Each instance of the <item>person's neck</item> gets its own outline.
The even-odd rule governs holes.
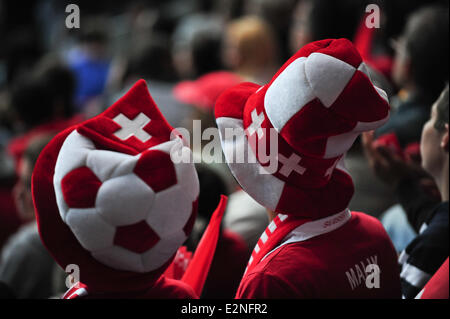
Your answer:
[[[267,210],[267,214],[269,219],[269,223],[273,221],[272,220],[276,217],[277,213],[268,209]]]

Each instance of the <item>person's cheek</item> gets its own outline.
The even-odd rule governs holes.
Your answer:
[[[422,166],[426,169],[427,169],[428,163],[428,155],[429,151],[428,150],[429,146],[428,135],[430,125],[430,121],[428,121],[424,126],[422,132],[420,144],[420,151],[422,159]]]

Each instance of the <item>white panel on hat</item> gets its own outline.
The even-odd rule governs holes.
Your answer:
[[[141,273],[147,272],[144,268],[142,260],[141,255],[130,251],[118,246],[112,246],[102,250],[91,252],[91,254],[95,259],[104,264],[114,269],[120,270],[131,271]]]
[[[346,167],[345,162],[346,152],[339,160],[336,166],[336,169],[338,169],[344,172],[351,177],[350,173],[349,172]]]
[[[170,141],[163,143],[149,149],[152,150],[160,150],[170,155],[176,171],[177,182],[183,190],[188,194],[189,198],[192,202],[197,199],[199,192],[199,183],[197,174],[195,168],[192,152],[189,147],[184,146],[182,139],[177,137]]]
[[[305,74],[305,57],[300,57],[292,62],[273,82],[268,89],[265,95],[264,102],[265,110],[270,121],[276,130],[279,132],[294,114],[301,110],[302,107],[315,98],[314,94],[309,84]]]
[[[371,81],[373,86],[379,95],[388,103],[389,103],[388,97],[385,91],[381,89],[374,85],[373,84],[372,79],[371,79],[369,70],[367,66],[363,61],[359,66],[358,69],[360,71],[366,75],[370,80]]]
[[[357,122],[357,124],[353,130],[353,131],[358,132],[363,132],[373,130],[383,125],[388,121],[389,117],[389,112],[388,112],[387,116],[384,118],[380,120],[372,122]]]
[[[69,208],[65,201],[62,191],[61,182],[59,181],[55,181],[54,179],[54,186],[56,201],[59,213],[61,217],[65,223],[66,219],[67,212]]]
[[[271,174],[262,174],[263,168],[256,159],[255,155],[249,145],[243,129],[243,120],[226,117],[220,117],[217,120],[223,151],[228,164],[234,176],[245,191],[258,202],[262,205],[271,210],[275,210],[277,206],[284,188],[285,183]],[[242,133],[237,136],[226,136],[225,129],[235,130]],[[245,163],[235,163],[236,154],[240,156],[244,155]]]
[[[70,208],[66,217],[66,223],[80,243],[86,250],[93,251],[107,248],[112,246],[115,232],[115,228],[102,219],[100,215],[97,212],[95,208],[83,209],[78,209]]]
[[[329,137],[327,140],[324,157],[326,159],[336,157],[341,155],[348,151],[358,136],[360,132],[357,132],[353,131]]]
[[[386,117],[382,119],[376,121],[370,122],[357,122],[357,125],[354,127],[353,132],[362,132],[366,131],[373,130],[383,125],[388,121],[390,112],[388,110]],[[389,103],[388,97],[385,91],[375,86],[373,86],[376,91],[377,91],[378,95],[386,101],[386,103]]]
[[[117,172],[119,172],[123,175],[132,173],[133,170],[137,162],[138,158],[137,156],[132,156],[122,153],[104,150],[94,150],[88,153],[87,158],[86,164],[102,182],[103,182],[113,177],[118,176]]]
[[[146,217],[146,221],[151,227],[161,238],[165,238],[173,233],[182,229],[191,215],[193,202],[179,184],[175,184],[167,189],[160,191],[155,194],[154,202],[150,212]]]
[[[102,218],[112,225],[117,226],[130,225],[141,221],[145,219],[153,204],[155,195],[151,188],[141,179],[134,174],[130,174],[121,176],[108,180],[102,184],[98,191],[96,202],[96,207],[98,212]]]
[[[322,103],[326,107],[330,107],[337,99],[353,76],[356,70],[357,69],[345,62],[326,54],[314,52],[308,57],[305,63],[305,68],[306,76],[312,88],[315,95]]]
[[[58,209],[62,219],[65,221],[65,215],[68,209],[68,205],[66,204],[62,193],[61,184],[62,179],[70,172],[75,169],[86,165],[86,159],[89,151],[95,149],[94,143],[87,138],[81,135],[75,130],[67,136],[59,152],[55,166],[55,170],[53,180],[54,187]]]
[[[160,267],[174,254],[187,238],[183,230],[179,230],[171,235],[171,236],[159,241],[154,247],[141,255],[143,266],[146,272],[154,270]]]
[[[357,70],[361,71],[363,73],[372,81],[370,75],[367,65],[363,62],[358,66],[358,69]]]
[[[157,145],[150,148],[148,149],[151,150],[159,150],[169,154],[173,151],[174,148],[179,148],[180,146],[179,147],[180,143],[182,147],[183,143],[182,145],[182,139],[177,137],[171,140]]]
[[[188,197],[192,202],[198,198],[200,189],[198,177],[194,164],[192,161],[186,163],[182,162],[180,163],[174,164],[175,170],[176,170],[177,182],[183,190],[188,196]],[[187,153],[192,151],[188,148],[183,146],[183,152]]]
[[[374,87],[379,95],[388,103],[389,103],[388,97],[386,92],[385,91],[381,89],[376,86],[374,86]]]
[[[73,131],[72,133],[68,135],[63,144],[59,152],[55,167],[54,180],[61,181],[64,177],[68,173],[76,168],[84,166],[86,161],[86,157],[89,150],[95,149],[93,142],[81,135],[77,131]]]

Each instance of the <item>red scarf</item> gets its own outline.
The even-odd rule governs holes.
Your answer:
[[[344,224],[350,219],[351,215],[350,210],[346,209],[338,213],[318,220],[306,219],[288,215],[279,214],[275,217],[262,234],[253,251],[244,274],[251,271],[262,260],[269,254],[284,244],[306,240],[313,237],[330,232],[338,228]]]

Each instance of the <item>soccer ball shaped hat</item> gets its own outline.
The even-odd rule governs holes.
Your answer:
[[[351,42],[345,39],[328,39],[310,43],[302,48],[284,64],[267,85],[261,86],[250,83],[242,83],[224,92],[216,101],[215,114],[224,154],[231,171],[244,190],[263,206],[278,213],[314,219],[318,219],[341,212],[347,208],[354,191],[352,179],[346,170],[343,161],[346,153],[361,132],[375,129],[387,122],[390,109],[386,93],[373,85],[361,57]]]
[[[143,276],[155,281],[170,264],[177,250],[190,234],[195,219],[199,187],[199,182],[193,163],[190,159],[191,152],[179,134],[173,134],[173,128],[167,123],[149,94],[145,81],[140,80],[123,97],[101,114],[85,122],[61,132],[46,147],[40,155],[33,173],[32,190],[41,239],[59,264],[64,268],[69,264],[77,264],[80,269],[81,280],[90,285],[90,289],[110,290],[111,285],[123,287],[144,284]],[[178,160],[173,160],[172,154],[182,155]]]

